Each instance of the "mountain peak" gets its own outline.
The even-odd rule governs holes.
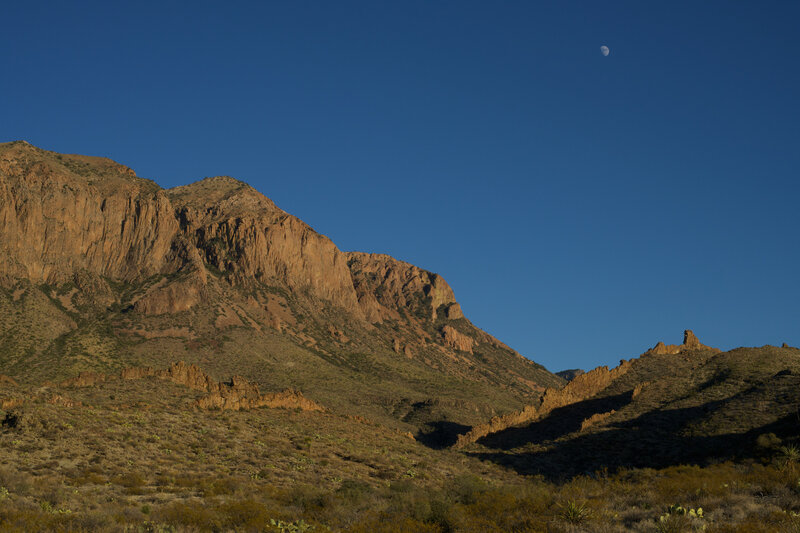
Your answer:
[[[167,194],[176,205],[198,209],[205,212],[212,212],[229,216],[240,216],[248,212],[252,214],[259,213],[285,214],[268,198],[247,183],[229,176],[218,176],[214,177],[208,177],[193,183],[168,189]]]

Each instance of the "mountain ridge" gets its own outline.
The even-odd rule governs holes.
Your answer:
[[[0,322],[0,368],[13,378],[60,379],[85,371],[114,372],[131,365],[164,366],[177,359],[201,365],[217,376],[241,374],[267,388],[297,387],[321,403],[419,431],[444,418],[463,424],[475,423],[485,416],[516,409],[547,387],[559,386],[565,381],[473,325],[464,315],[449,284],[439,275],[383,254],[341,251],[331,240],[284,210],[251,186],[232,177],[216,176],[166,190],[110,159],[48,152],[23,142],[0,143],[0,309],[8,317]],[[361,389],[368,400],[352,393]]]

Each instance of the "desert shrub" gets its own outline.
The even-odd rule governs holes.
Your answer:
[[[330,502],[328,494],[324,491],[312,486],[304,485],[299,485],[289,491],[288,498],[290,504],[297,507],[303,514],[313,515],[318,514],[328,506]]]
[[[10,492],[16,494],[27,494],[31,486],[30,480],[30,476],[19,471],[8,467],[0,467],[0,485],[6,488]]]
[[[107,477],[95,472],[81,472],[81,473],[71,478],[71,483],[75,486],[80,486],[89,484],[102,485],[106,483]]]
[[[138,489],[145,485],[146,481],[144,477],[138,472],[127,472],[117,476],[113,480],[114,483],[128,489]]]
[[[470,502],[466,506],[466,510],[471,514],[477,516],[495,517],[504,515],[514,512],[514,509],[518,507],[520,503],[519,499],[509,490],[497,489],[493,490],[486,490],[473,495]]]
[[[581,524],[591,517],[592,512],[585,501],[581,502],[574,500],[568,500],[558,506],[558,513],[561,518],[572,524]]]
[[[222,529],[223,523],[223,517],[213,510],[198,502],[185,503],[181,502],[173,502],[156,510],[152,514],[157,521],[166,523],[170,525],[194,528],[206,531],[218,531]]]
[[[356,480],[344,480],[336,491],[338,497],[351,502],[358,502],[362,501],[374,493],[374,489],[367,483]]]
[[[255,529],[260,531],[269,525],[270,514],[264,505],[253,500],[235,500],[224,503],[218,508],[220,513],[224,514],[225,518],[225,525],[233,528],[238,531]]]
[[[410,481],[398,486],[404,490],[392,490],[391,487],[388,495],[389,499],[386,511],[387,514],[395,517],[407,517],[418,522],[424,522],[431,514],[430,498],[428,492],[412,485]]]
[[[430,524],[437,526],[445,533],[456,531],[458,521],[455,515],[453,507],[451,503],[440,497],[430,500],[430,510],[425,518],[424,522]]]
[[[481,494],[486,491],[487,485],[482,479],[477,476],[467,474],[456,477],[450,486],[450,489],[454,496],[455,501],[465,504],[470,504],[475,503]]]
[[[415,486],[413,482],[409,480],[400,480],[390,483],[389,489],[391,493],[406,493],[415,490]]]
[[[294,521],[288,521],[271,519],[270,524],[273,529],[281,533],[306,533],[314,530],[315,526],[307,523],[302,519]]]
[[[220,478],[211,480],[210,484],[204,487],[203,492],[204,497],[210,496],[231,495],[235,494],[238,489],[242,487],[243,480],[232,476],[226,476]]]
[[[704,512],[702,508],[685,508],[679,504],[674,504],[667,509],[665,513],[660,516],[656,522],[656,530],[660,533],[678,533],[688,531],[704,531],[707,526],[704,520]]]
[[[778,448],[782,442],[780,438],[773,433],[766,433],[758,436],[756,440],[756,446],[763,451],[770,451],[774,450]]]
[[[384,516],[368,516],[347,529],[351,533],[441,533],[442,529],[437,525],[424,522],[411,517],[397,517],[393,519],[389,519]]]
[[[789,445],[781,446],[777,449],[776,461],[780,468],[790,470],[796,469],[800,460],[800,447],[790,443]]]

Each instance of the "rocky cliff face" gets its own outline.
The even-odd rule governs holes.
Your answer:
[[[204,262],[242,282],[253,279],[268,284],[284,285],[295,291],[309,291],[313,296],[330,302],[359,318],[363,317],[347,264],[347,258],[328,238],[317,233],[303,222],[277,208],[274,203],[246,184],[227,177],[206,179],[191,185],[174,188],[167,193],[175,206],[182,232],[188,241],[199,253]]]
[[[107,159],[55,154],[41,150],[23,142],[0,145],[0,278],[18,277],[37,282],[61,282],[70,280],[76,271],[85,270],[116,279],[127,280],[146,277],[175,267],[172,245],[178,227],[173,208],[165,194],[154,183],[137,178],[131,170]]]
[[[347,263],[350,269],[359,304],[366,318],[371,322],[380,322],[385,319],[398,319],[404,313],[408,313],[421,319],[436,320],[440,306],[449,319],[463,318],[463,314],[451,288],[442,277],[405,262],[397,260],[387,255],[356,252],[347,252]]]
[[[273,202],[249,186],[230,177],[217,177],[163,191],[154,182],[138,178],[132,170],[106,159],[47,152],[21,141],[0,146],[0,280],[27,279],[35,283],[61,283],[73,280],[78,272],[128,282],[155,276],[183,274],[176,284],[156,286],[136,303],[135,309],[148,315],[185,311],[206,298],[206,268],[217,269],[232,283],[245,284],[254,281],[288,288],[292,292],[334,304],[357,319],[375,323],[404,316],[425,320],[464,318],[451,288],[442,277],[386,255],[341,251],[326,237],[319,234],[303,222],[279,209]]]
[[[100,276],[123,281],[140,280],[156,274],[192,273],[178,286],[159,288],[139,303],[136,309],[152,315],[189,309],[204,297],[205,266],[214,267],[240,284],[252,280],[284,286],[345,309],[356,318],[363,318],[345,256],[333,243],[296,218],[278,209],[271,201],[247,185],[228,177],[212,178],[164,192],[154,183],[136,177],[134,171],[106,159],[50,153],[23,142],[0,144],[0,278],[8,280],[24,278],[36,283],[60,283],[71,281],[76,272],[86,271]]]

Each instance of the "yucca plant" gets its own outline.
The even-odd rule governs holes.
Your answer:
[[[560,506],[560,516],[565,520],[573,524],[578,524],[583,522],[591,516],[591,510],[585,502],[580,503],[575,500],[570,500]]]

